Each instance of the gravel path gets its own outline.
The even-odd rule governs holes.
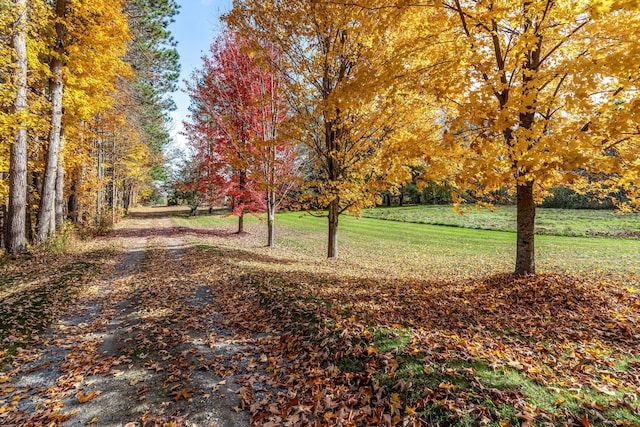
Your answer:
[[[249,425],[248,416],[240,410],[236,393],[239,389],[232,375],[223,379],[209,368],[211,360],[222,356],[229,357],[248,350],[234,344],[212,340],[222,319],[221,315],[212,311],[209,304],[215,297],[215,289],[187,280],[187,267],[181,262],[186,240],[161,213],[155,217],[146,212],[123,221],[110,238],[121,241],[123,249],[115,266],[82,291],[75,307],[50,328],[44,339],[22,355],[22,365],[11,373],[16,410],[12,418],[12,425],[115,426],[139,426],[170,425],[232,427]]]

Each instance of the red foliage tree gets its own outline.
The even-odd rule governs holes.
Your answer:
[[[191,120],[185,124],[185,132],[195,153],[194,162],[202,170],[201,181],[194,185],[209,192],[209,201],[226,197],[230,200],[233,214],[239,217],[238,233],[243,232],[243,218],[245,213],[268,213],[268,245],[273,247],[274,225],[274,215],[285,196],[296,183],[298,153],[296,147],[279,137],[280,129],[285,126],[288,115],[279,79],[275,74],[262,67],[246,52],[248,44],[231,33],[224,33],[212,43],[209,56],[203,57],[203,66],[193,74],[192,82],[188,82],[188,91],[191,97]],[[274,60],[275,54],[272,49],[263,49]]]

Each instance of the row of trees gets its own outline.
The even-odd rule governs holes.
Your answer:
[[[10,254],[25,252],[29,241],[42,242],[62,227],[67,219],[92,223],[113,220],[121,208],[125,210],[146,187],[163,162],[161,149],[168,142],[167,115],[173,104],[166,94],[174,90],[179,71],[175,44],[166,28],[179,8],[173,0],[116,0],[108,2],[95,2],[84,0],[15,0],[0,4],[0,66],[2,70],[0,81],[0,173],[1,241]]]
[[[279,79],[279,91],[286,102],[285,120],[274,122],[283,141],[296,146],[305,177],[300,198],[327,212],[329,230],[328,257],[337,256],[337,232],[339,215],[374,205],[380,192],[412,180],[411,171],[421,170],[420,181],[445,183],[454,190],[453,197],[465,193],[484,201],[505,192],[517,200],[517,244],[515,273],[535,273],[534,226],[536,205],[558,184],[610,200],[622,210],[638,208],[640,120],[640,46],[635,38],[640,31],[640,14],[634,2],[581,0],[474,1],[450,0],[417,3],[400,0],[312,1],[304,0],[236,0],[226,20],[241,51],[261,72]],[[207,124],[213,131],[187,126],[188,137],[213,148],[230,143],[227,119],[247,111],[245,105],[233,105],[240,97],[216,95],[212,107],[197,97],[209,90],[198,85],[208,78],[227,84],[232,77],[251,87],[256,77],[238,66],[224,72],[214,43],[212,64],[205,63],[203,74],[194,76],[192,122]],[[227,179],[244,169],[217,151],[212,158],[228,167],[220,176]],[[241,132],[255,128],[241,119],[235,125],[235,141],[253,140]],[[196,161],[204,161],[203,150],[197,149]]]

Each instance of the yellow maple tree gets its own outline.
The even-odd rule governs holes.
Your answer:
[[[450,164],[450,176],[461,190],[485,199],[506,187],[517,198],[517,229],[516,274],[535,273],[534,240],[535,206],[554,185],[564,184],[595,196],[610,196],[624,189],[624,197],[613,200],[622,206],[637,206],[638,158],[639,130],[637,126],[639,113],[637,93],[639,53],[635,36],[640,30],[639,12],[620,8],[605,13],[595,12],[591,1],[534,0],[517,3],[499,0],[483,2],[448,0],[442,3],[438,13],[441,45],[426,44],[424,50],[434,56],[443,55],[442,45],[456,53],[456,62],[448,61],[437,71],[452,76],[445,88],[436,84],[431,88],[442,100],[446,127],[442,145],[434,144],[429,151],[437,163]],[[425,12],[422,8],[413,8],[416,17]]]
[[[271,65],[284,76],[293,112],[292,129],[286,136],[304,144],[309,178],[305,195],[309,212],[320,212],[328,217],[328,257],[336,257],[338,253],[337,233],[339,216],[345,212],[358,213],[362,208],[374,206],[378,193],[392,184],[404,182],[409,176],[406,165],[410,160],[407,137],[413,139],[416,132],[406,132],[409,123],[416,128],[421,122],[407,119],[407,115],[415,112],[409,92],[404,93],[393,71],[403,70],[401,59],[392,51],[398,37],[393,25],[406,12],[404,8],[382,7],[384,2],[368,0],[354,3],[265,0],[235,1],[233,10],[226,18],[231,27],[253,43],[256,52],[266,45],[273,46],[278,53],[278,63]]]

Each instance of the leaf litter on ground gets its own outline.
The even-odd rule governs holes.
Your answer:
[[[0,375],[0,424],[23,421],[59,424],[72,417],[79,417],[84,406],[98,403],[105,396],[92,380],[102,375],[125,379],[132,399],[144,407],[137,420],[148,425],[193,425],[188,409],[198,401],[208,405],[212,397],[225,390],[238,394],[239,402],[232,409],[249,413],[251,425],[410,425],[639,425],[640,365],[638,319],[640,304],[640,284],[635,274],[608,272],[543,274],[521,278],[506,274],[474,276],[472,272],[456,270],[454,259],[446,279],[427,270],[406,272],[399,264],[380,265],[380,259],[345,258],[326,261],[286,247],[268,249],[261,247],[261,234],[255,230],[240,238],[225,230],[168,230],[165,226],[146,235],[178,236],[190,243],[179,257],[151,238],[143,268],[114,281],[101,314],[80,326],[61,327],[50,340],[69,351],[57,365],[60,373],[55,385],[45,390],[15,387],[15,380],[26,370],[52,369],[40,360],[43,342],[21,350],[14,358],[14,369]],[[123,323],[115,356],[102,353],[101,335],[115,319]],[[100,289],[88,283],[78,300],[95,298]],[[134,303],[126,316],[116,312],[123,302]],[[214,378],[207,390],[195,378]],[[68,397],[88,399],[75,407]],[[100,416],[86,419],[101,426]],[[24,413],[30,402],[37,412]]]

